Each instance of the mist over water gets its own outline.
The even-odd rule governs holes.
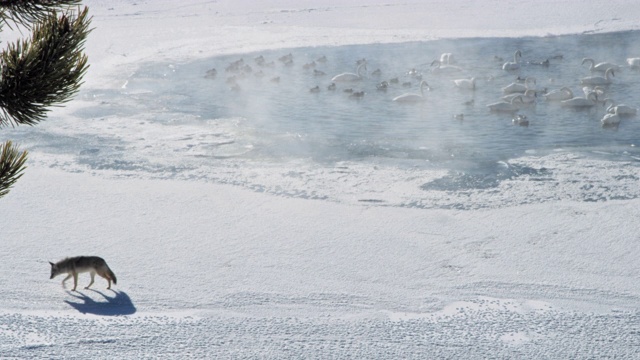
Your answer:
[[[624,67],[605,88],[605,97],[636,107],[640,105],[640,71],[627,67],[626,58],[640,56],[639,32],[535,38],[465,39],[407,43],[285,49],[207,59],[186,63],[142,63],[135,73],[123,79],[122,89],[84,89],[80,97],[90,104],[72,114],[84,121],[106,121],[111,118],[127,118],[131,123],[112,132],[96,134],[67,133],[47,127],[27,130],[21,140],[51,152],[71,151],[80,163],[98,169],[180,173],[186,170],[216,181],[242,184],[269,191],[276,179],[250,181],[221,175],[215,170],[259,164],[279,167],[282,174],[292,174],[300,164],[326,169],[349,168],[351,178],[369,177],[368,172],[353,170],[359,166],[413,172],[379,177],[380,182],[393,182],[415,176],[426,176],[414,186],[414,191],[437,191],[484,190],[498,187],[504,180],[553,178],[553,170],[521,160],[531,158],[533,162],[565,155],[560,161],[577,158],[598,162],[597,171],[623,164],[630,172],[619,176],[632,182],[640,157],[640,119],[626,116],[617,128],[602,128],[600,120],[606,112],[601,104],[587,109],[569,109],[543,99],[542,93],[568,86],[576,96],[583,96],[580,78],[593,75],[581,59],[592,58],[597,62],[611,61]],[[513,125],[514,113],[492,113],[485,105],[500,101],[501,89],[518,78],[535,77],[538,94],[536,104],[517,111],[529,120],[528,126]],[[366,58],[367,70],[361,81],[336,84],[335,90],[328,89],[332,77],[342,72],[356,72],[356,61]],[[282,190],[283,195],[314,197],[310,178],[319,177],[326,183],[337,179],[308,171],[301,175],[306,188]],[[443,53],[452,53],[462,71],[454,73],[434,73],[431,63]],[[420,80],[426,80],[432,90],[425,92],[426,101],[416,104],[398,104],[391,99],[406,92],[420,93]],[[515,50],[522,50],[521,69],[514,71],[501,70],[503,62],[512,61]],[[455,88],[453,79],[476,77],[476,90]],[[382,81],[390,82],[386,90],[376,89]],[[278,58],[291,54],[292,62],[288,64]],[[226,71],[235,61],[239,64],[236,70]],[[418,200],[408,206],[427,206]],[[595,200],[611,198],[606,195],[595,195]],[[21,130],[9,136],[21,138]],[[352,96],[362,90],[365,96]]]
[[[501,88],[521,77],[535,77],[539,92],[569,86],[576,96],[583,96],[579,78],[591,75],[587,65],[580,64],[583,57],[626,65],[625,59],[640,51],[636,33],[628,32],[615,34],[542,38],[448,40],[419,43],[293,49],[223,57],[179,65],[155,64],[145,66],[130,78],[125,91],[151,91],[144,103],[154,99],[173,112],[195,115],[205,119],[241,118],[244,125],[261,133],[262,142],[256,143],[252,151],[242,156],[310,158],[318,162],[367,159],[371,157],[410,160],[412,165],[421,165],[426,161],[437,166],[466,168],[470,163],[490,163],[523,155],[528,149],[544,152],[559,148],[627,150],[638,141],[639,121],[625,121],[616,129],[602,129],[599,122],[605,112],[602,106],[589,109],[567,109],[538,97],[537,105],[519,111],[528,117],[530,124],[527,128],[512,125],[513,114],[492,114],[485,105],[501,100]],[[614,83],[606,88],[606,97],[634,105],[640,97],[640,73],[627,68],[615,74]],[[432,86],[424,103],[404,105],[391,102],[395,96],[408,92],[419,93],[420,78],[408,74],[412,69]],[[333,91],[327,89],[334,75],[344,72],[355,72],[358,59],[366,59],[368,71],[361,82],[339,83]],[[450,74],[432,74],[430,63],[444,52],[452,52],[462,72]],[[505,71],[500,68],[519,49],[523,51],[522,68],[518,71]],[[452,79],[477,77],[477,90],[471,91],[455,88]],[[224,71],[231,63],[240,60],[251,70],[231,72]],[[376,89],[376,84],[398,78],[398,84],[391,83],[385,92]],[[287,66],[277,58],[292,54],[293,63]],[[355,98],[346,89],[366,92],[362,98]],[[273,65],[259,66],[255,59],[260,56]],[[204,78],[209,69],[217,69],[216,78]],[[549,66],[534,65],[528,62],[541,62],[549,58]],[[457,114],[463,114],[463,120],[454,119]],[[326,63],[316,61],[324,55]],[[381,75],[373,75],[374,70],[380,70]],[[310,91],[318,85],[318,93]]]

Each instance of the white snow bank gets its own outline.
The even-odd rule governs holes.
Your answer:
[[[632,357],[638,350],[639,256],[637,223],[640,213],[640,200],[585,202],[557,202],[474,211],[432,210],[341,204],[268,195],[234,187],[187,180],[148,180],[125,173],[119,180],[75,168],[75,173],[40,167],[36,150],[25,175],[0,203],[0,289],[0,355],[19,358],[108,358],[175,357],[224,358],[536,358]],[[92,66],[87,76],[87,86],[117,88],[140,61],[159,59],[186,59],[269,48],[419,40],[469,36],[537,36],[637,29],[640,2],[622,1],[584,5],[584,1],[419,1],[396,4],[376,0],[315,2],[301,1],[87,1],[95,20],[87,48]],[[80,254],[103,256],[119,278],[114,292],[104,291],[104,279],[96,279],[95,291],[65,292],[57,279],[49,280],[49,261]],[[86,274],[80,277],[80,287],[88,281]]]
[[[182,60],[278,48],[415,41],[445,38],[476,37],[509,37],[538,36],[617,31],[639,29],[640,3],[624,0],[585,3],[577,0],[563,1],[544,0],[510,1],[493,0],[480,2],[428,0],[396,3],[380,0],[324,1],[231,1],[179,1],[163,0],[145,1],[120,0],[108,2],[86,1],[94,18],[92,24],[95,28],[86,45],[92,66],[87,79],[88,86],[95,86],[92,81],[104,82],[114,79],[114,70],[126,73],[128,68],[113,67],[119,64],[134,66],[137,62],[155,60]]]

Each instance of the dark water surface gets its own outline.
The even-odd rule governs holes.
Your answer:
[[[625,67],[616,73],[612,84],[605,87],[605,96],[632,106],[640,104],[640,72],[626,67],[626,57],[640,56],[640,37],[636,31],[610,34],[508,39],[469,39],[406,43],[289,49],[215,58],[184,64],[147,64],[130,78],[125,91],[149,90],[143,106],[163,106],[174,112],[195,114],[205,119],[242,117],[245,125],[262,134],[252,152],[243,156],[310,158],[320,162],[364,159],[372,157],[407,163],[467,168],[520,156],[528,151],[545,152],[560,148],[587,150],[604,149],[616,156],[626,151],[634,152],[640,138],[640,122],[633,117],[624,120],[616,129],[602,129],[600,121],[605,111],[603,106],[576,110],[545,101],[541,94],[567,85],[577,96],[583,96],[580,78],[593,75],[581,62],[584,57],[594,58],[596,62],[610,61]],[[491,113],[485,105],[501,100],[501,88],[515,81],[517,77],[535,77],[538,96],[536,105],[524,108],[519,113],[527,116],[529,127],[513,126],[513,114]],[[420,76],[409,74],[413,68],[433,88],[425,94],[426,101],[418,104],[397,104],[391,99],[405,92],[419,93]],[[355,72],[358,59],[366,59],[368,72],[359,82],[337,83],[335,91],[328,90],[332,76],[344,72]],[[432,72],[431,62],[445,52],[453,53],[461,72],[440,74]],[[522,65],[519,71],[505,71],[501,69],[503,62],[512,60],[514,51],[522,50]],[[457,89],[452,79],[477,77],[476,91]],[[376,85],[394,78],[399,80],[384,91],[378,90]],[[277,59],[291,53],[293,61],[288,65]],[[243,63],[238,70],[224,70],[240,59]],[[345,89],[365,92],[364,96],[356,98]],[[215,77],[204,75],[211,69],[217,70]],[[548,59],[549,66],[535,64]],[[326,56],[327,62],[317,61]],[[264,58],[263,66],[257,59]],[[311,91],[318,85],[319,92]]]

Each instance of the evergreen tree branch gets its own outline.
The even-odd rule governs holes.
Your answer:
[[[7,194],[13,185],[23,174],[25,167],[24,165],[27,159],[27,151],[20,152],[17,147],[14,146],[11,141],[8,141],[3,144],[0,144],[0,198]]]
[[[82,53],[85,40],[90,31],[89,26],[91,20],[88,16],[88,8],[85,7],[76,17],[67,12],[59,17],[55,12],[48,15],[42,22],[34,25],[31,40],[20,40],[8,46],[0,55],[0,126],[24,124],[33,125],[45,119],[50,106],[59,106],[68,101],[78,91],[88,67],[87,56]]]
[[[31,24],[44,20],[48,14],[56,11],[60,11],[73,6],[79,5],[82,0],[0,0],[0,25],[5,24],[10,26],[9,21],[29,28]]]

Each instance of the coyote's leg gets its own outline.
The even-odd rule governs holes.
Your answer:
[[[65,288],[65,284],[67,280],[69,280],[72,276],[72,274],[68,274],[62,281],[62,285],[64,289]]]
[[[85,287],[85,289],[89,289],[90,287],[94,282],[95,274],[97,274],[93,271],[91,271],[90,274],[91,280],[89,284]]]
[[[74,281],[74,286],[72,290],[72,291],[76,291],[77,286],[78,276],[77,272],[74,272],[72,273]]]
[[[105,289],[111,289],[111,280],[112,280],[108,273],[109,272],[103,271],[99,272],[97,274],[108,281],[108,287]]]

